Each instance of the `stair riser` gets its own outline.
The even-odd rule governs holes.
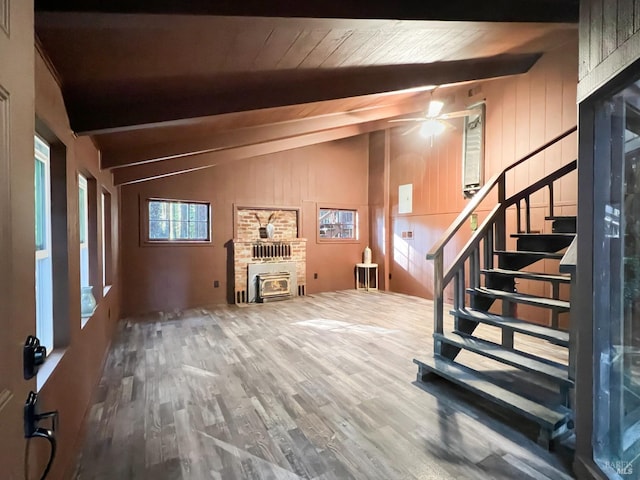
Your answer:
[[[576,218],[567,218],[565,219],[555,219],[552,224],[552,233],[577,233],[576,222]]]
[[[485,273],[485,286],[488,288],[510,292],[515,292],[515,279],[512,277],[500,274],[490,273]]]
[[[548,252],[557,252],[568,247],[573,239],[572,237],[560,238],[529,237],[528,237],[524,237],[517,240],[517,249],[525,251]]]
[[[539,257],[524,254],[520,255],[510,254],[500,254],[498,264],[499,268],[510,270],[520,270],[537,262],[541,260]]]

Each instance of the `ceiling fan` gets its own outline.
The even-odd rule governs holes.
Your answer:
[[[426,138],[435,136],[441,134],[448,128],[455,128],[446,120],[451,119],[465,117],[480,113],[479,108],[473,108],[445,113],[440,113],[444,106],[444,102],[436,100],[431,100],[424,116],[420,117],[408,118],[389,120],[390,123],[409,122],[419,122],[401,135],[407,135],[420,128],[420,135]]]

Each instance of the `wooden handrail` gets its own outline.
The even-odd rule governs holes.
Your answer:
[[[578,130],[576,125],[574,126],[518,160],[507,167],[501,172],[493,176],[474,196],[443,234],[439,241],[430,249],[426,256],[426,260],[432,260],[442,253],[443,249],[467,220],[468,218],[498,183],[504,184],[504,175],[510,170],[514,168]]]
[[[492,225],[501,209],[501,205],[496,205],[474,234],[460,252],[447,271],[443,276],[443,285],[447,285],[451,280],[455,272],[466,260],[469,256],[473,248],[477,247],[481,240],[489,229],[492,228]]]
[[[546,149],[561,140],[573,133],[577,131],[577,125],[557,136],[543,145],[518,160],[504,169],[503,172],[504,173],[516,167],[522,163]]]
[[[576,169],[577,167],[577,160],[573,160],[564,166],[539,180],[528,187],[505,200],[505,209],[519,201],[528,197],[533,193],[551,184],[554,180],[558,179]]]
[[[445,232],[440,239],[425,256],[429,260],[433,259],[442,251],[445,246],[466,221],[471,214],[487,196],[493,188],[500,180],[504,173],[500,173],[493,176],[475,195]]]

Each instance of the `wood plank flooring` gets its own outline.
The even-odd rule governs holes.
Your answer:
[[[86,438],[73,478],[80,479],[321,479],[439,479],[562,480],[571,478],[568,459],[547,452],[535,444],[536,427],[441,380],[424,385],[414,383],[417,370],[411,359],[432,353],[431,302],[410,296],[353,290],[309,296],[288,301],[242,307],[224,305],[124,320],[109,354],[102,379],[88,416]],[[507,377],[514,372],[507,367],[501,367]],[[487,370],[498,367],[482,363]],[[561,358],[562,350],[551,352]]]

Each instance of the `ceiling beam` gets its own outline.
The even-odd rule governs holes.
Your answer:
[[[374,19],[457,21],[522,22],[578,22],[579,0],[529,0],[525,1],[503,0],[487,0],[480,2],[476,0],[427,1],[351,0],[329,0],[312,2],[284,0],[215,0],[191,0],[185,1],[163,0],[35,0],[36,11],[175,14],[230,16]]]
[[[114,185],[123,185],[156,179],[208,168],[234,161],[278,152],[341,139],[383,129],[389,126],[386,120],[363,124],[353,125],[300,135],[295,137],[270,141],[212,152],[201,153],[149,163],[114,169],[113,174]]]
[[[431,85],[437,85],[492,78],[528,72],[541,54],[504,54],[485,58],[424,64],[412,64],[341,68],[337,70],[306,70],[302,69],[231,75],[220,78],[177,77],[167,81],[125,79],[121,82],[87,83],[81,85],[63,84],[64,95],[72,129],[79,134],[102,134],[144,125],[151,125],[188,118],[202,117],[227,113],[322,101],[404,90]],[[242,91],[238,91],[238,84],[244,85]]]
[[[283,122],[212,133],[204,137],[184,139],[175,139],[159,130],[158,137],[164,137],[164,142],[134,147],[117,148],[113,150],[103,149],[101,153],[101,168],[105,169],[121,167],[180,157],[196,153],[204,153],[288,138],[314,132],[386,119],[425,111],[431,94],[426,92],[421,95],[413,97],[411,101],[390,105]]]

